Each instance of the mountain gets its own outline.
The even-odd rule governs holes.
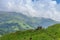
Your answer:
[[[6,33],[9,33],[14,32],[20,30],[20,31],[24,30],[35,29],[39,26],[43,26],[41,27],[46,28],[51,25],[58,23],[58,22],[51,19],[45,18],[40,18],[27,16],[21,13],[13,12],[6,12],[0,11],[0,34],[2,35]]]
[[[50,26],[46,29],[44,29],[42,28],[37,30],[36,28],[36,30],[32,30],[22,31],[18,31],[14,33],[7,34],[1,37],[0,39],[3,40],[60,40],[60,24],[57,24]]]

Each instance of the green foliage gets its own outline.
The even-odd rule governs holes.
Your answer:
[[[18,31],[14,33],[7,34],[0,38],[0,40],[60,40],[60,24],[56,24],[52,26],[50,26],[46,29],[41,28],[43,29],[34,30],[30,29],[32,30],[19,31]]]

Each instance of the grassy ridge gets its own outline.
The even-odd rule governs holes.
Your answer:
[[[52,26],[50,26],[46,29],[41,28],[43,29],[37,29],[39,30],[35,29],[37,30],[32,30],[22,31],[18,31],[14,33],[12,33],[5,35],[4,36],[0,38],[0,40],[60,40],[60,24],[56,24]]]

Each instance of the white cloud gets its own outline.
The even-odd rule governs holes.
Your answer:
[[[29,16],[29,15],[33,17],[41,17],[50,18],[57,21],[60,21],[60,11],[59,13],[60,10],[59,9],[60,5],[59,7],[57,3],[55,2],[57,1],[47,0],[37,0],[39,1],[36,0],[32,2],[32,0],[7,0],[8,2],[7,1],[6,6],[9,11],[13,11],[20,12],[24,14]]]

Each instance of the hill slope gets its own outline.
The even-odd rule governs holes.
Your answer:
[[[53,24],[57,23],[57,22],[51,19],[45,18],[39,18],[33,17],[29,17],[21,13],[11,12],[6,12],[0,11],[0,35],[2,35],[6,33],[9,33],[14,32],[19,30],[23,30],[34,29],[38,27],[39,26],[47,27]]]
[[[43,29],[37,29],[39,30],[35,29],[37,30],[33,30],[21,31],[17,31],[17,32],[5,35],[4,36],[0,38],[2,40],[60,40],[60,24],[56,24],[52,26],[50,26],[46,29],[41,28]]]

